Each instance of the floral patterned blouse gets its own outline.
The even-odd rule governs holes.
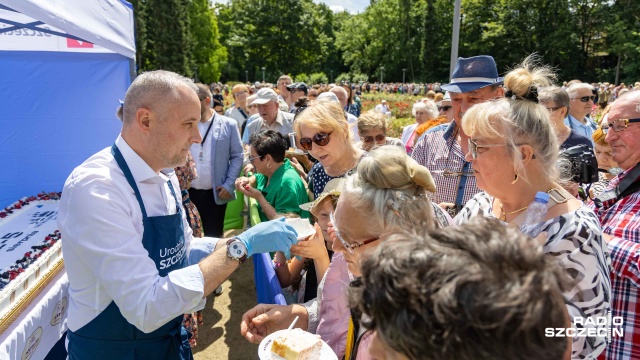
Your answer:
[[[183,206],[194,237],[202,237],[203,235],[202,221],[198,211],[194,203],[189,198],[188,190],[190,182],[198,177],[194,160],[190,152],[188,152],[186,164],[180,167],[174,169],[178,178],[182,195]]]

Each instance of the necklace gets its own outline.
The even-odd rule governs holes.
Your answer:
[[[500,220],[506,222],[506,216],[509,215],[513,214],[518,213],[527,209],[528,207],[528,205],[524,207],[514,211],[510,212],[505,212],[503,209],[502,203],[499,204],[499,205],[501,213],[500,218]]]

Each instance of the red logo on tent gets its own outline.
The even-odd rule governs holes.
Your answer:
[[[70,48],[93,48],[94,44],[86,41],[78,40],[71,39],[67,38],[67,47]]]

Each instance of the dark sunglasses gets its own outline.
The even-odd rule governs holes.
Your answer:
[[[377,142],[381,142],[385,140],[386,139],[386,135],[384,134],[379,134],[374,137],[375,136],[364,136],[364,142],[367,143],[371,143],[375,140]]]
[[[445,112],[451,109],[453,107],[451,106],[440,106],[442,107],[438,107],[438,111],[443,111]]]
[[[319,146],[326,146],[329,142],[331,133],[319,132],[312,137],[314,138],[301,138],[300,140],[300,144],[303,149],[309,152],[312,148],[312,143],[314,143]]]
[[[577,98],[572,98],[572,100],[578,99],[582,102],[585,103],[589,101],[589,100],[593,101],[595,100],[595,96],[591,95],[593,96],[585,96]]]

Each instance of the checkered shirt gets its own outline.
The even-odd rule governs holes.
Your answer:
[[[438,204],[443,202],[454,203],[461,208],[476,194],[480,192],[474,176],[445,176],[436,172],[439,171],[448,170],[454,172],[462,172],[466,164],[465,157],[459,144],[454,137],[456,125],[453,121],[445,126],[438,126],[431,131],[427,131],[417,142],[412,154],[412,158],[422,165],[428,168],[432,173],[433,178],[436,185],[436,192],[431,196],[431,200]],[[467,167],[467,171],[472,172],[471,163]],[[461,194],[461,202],[456,200]]]
[[[611,341],[607,346],[604,356],[600,355],[599,359],[640,359],[640,306],[638,302],[640,283],[640,192],[636,192],[621,199],[609,207],[596,208],[592,201],[590,205],[600,220],[603,232],[614,237],[608,244],[611,257],[613,270],[611,274],[612,292],[612,317],[623,317],[624,338],[612,336]],[[631,169],[628,169],[610,182],[605,191],[615,188]]]

